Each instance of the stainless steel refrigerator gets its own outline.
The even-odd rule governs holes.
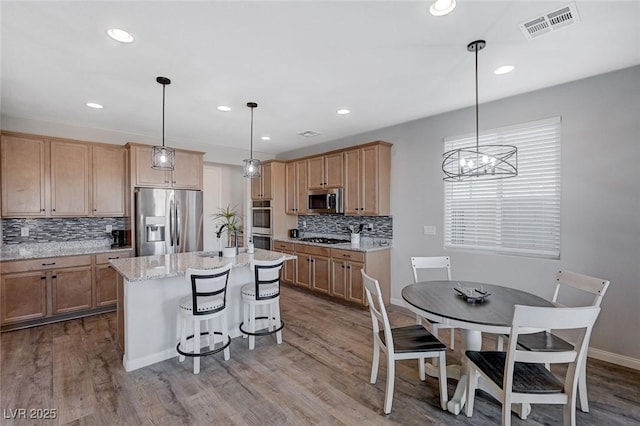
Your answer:
[[[202,191],[142,188],[135,188],[136,256],[142,256],[168,254],[196,251],[202,251],[203,243],[203,217]]]

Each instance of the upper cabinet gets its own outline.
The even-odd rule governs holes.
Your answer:
[[[61,140],[10,134],[3,134],[1,141],[2,161],[1,165],[2,197],[2,217],[77,217],[100,216],[125,216],[126,151],[120,146],[95,144],[77,141]]]
[[[203,157],[204,153],[200,152],[181,150],[176,150],[175,161],[175,169],[171,171],[156,170],[151,168],[152,146],[135,144],[130,143],[126,145],[130,149],[131,165],[132,186],[139,187],[147,187],[168,188],[202,190],[203,177]]]
[[[46,189],[49,183],[49,155],[48,144],[42,139],[35,139],[2,135],[1,146],[2,204],[2,217],[38,217],[46,215],[48,207],[46,203],[47,198]]]
[[[377,142],[344,152],[344,159],[346,182],[344,189],[344,215],[390,215],[390,158],[391,144],[384,142]]]
[[[251,196],[252,200],[269,200],[273,198],[272,187],[273,189],[272,176],[272,163],[262,163],[261,166],[261,173],[259,177],[253,178],[251,180]]]
[[[67,217],[72,216],[90,216],[90,176],[91,146],[84,143],[50,141],[51,175],[51,216]]]
[[[92,159],[93,185],[92,211],[93,215],[103,217],[107,216],[120,217],[126,216],[127,170],[127,152],[125,148],[121,146],[105,146],[94,146]]]
[[[308,189],[338,188],[343,186],[343,156],[342,152],[335,153],[314,157],[307,160]]]
[[[286,163],[286,186],[285,190],[286,196],[286,214],[306,214],[307,210],[307,163],[305,159],[293,162]]]

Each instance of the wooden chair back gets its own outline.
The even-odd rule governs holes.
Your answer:
[[[558,301],[559,294],[562,286],[568,286],[586,293],[590,293],[594,295],[594,298],[591,306],[599,307],[611,281],[609,281],[573,272],[560,270],[556,275],[556,279],[557,285],[551,302],[563,307]]]

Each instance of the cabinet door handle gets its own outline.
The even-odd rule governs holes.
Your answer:
[[[46,276],[41,276],[41,280],[46,280]]]
[[[57,277],[57,275],[53,275],[52,278],[52,279],[56,279]]]
[[[40,210],[43,212],[46,210],[44,208]]]
[[[343,258],[344,257],[350,258],[350,255],[346,254],[343,254]]]
[[[347,269],[351,269],[351,266],[347,266]]]
[[[51,210],[54,212],[57,210],[55,208]]]
[[[42,266],[49,266],[57,264],[55,263],[57,262],[52,262],[50,263],[42,263]]]

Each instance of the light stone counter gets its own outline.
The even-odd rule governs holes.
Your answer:
[[[204,269],[212,269],[232,263],[233,267],[229,276],[227,288],[227,317],[230,337],[234,338],[240,336],[239,326],[242,320],[241,286],[254,281],[253,273],[249,267],[251,259],[262,260],[276,260],[284,257],[290,261],[297,257],[264,250],[256,249],[254,254],[243,253],[233,258],[222,258],[212,253],[200,252],[111,260],[110,263],[119,274],[118,293],[118,340],[124,351],[123,364],[126,371],[130,371],[162,361],[174,358],[173,362],[177,362],[176,346],[179,339],[178,312],[180,299],[191,294],[191,287],[184,275],[187,268]],[[192,361],[188,359],[184,364],[184,368],[188,370],[192,369]],[[194,334],[190,325],[187,334]]]
[[[112,240],[96,240],[84,241],[62,242],[38,243],[27,243],[21,244],[5,245],[0,248],[0,261],[26,260],[44,258],[94,254],[127,251],[133,249],[129,246],[112,248],[110,244]]]
[[[392,241],[385,239],[376,239],[367,237],[363,237],[358,245],[351,244],[350,242],[335,244],[326,244],[302,241],[298,238],[274,238],[274,241],[286,242],[290,243],[310,245],[338,249],[365,252],[370,252],[384,250],[390,250],[392,247]],[[324,237],[342,239],[348,239],[348,236],[341,235],[337,236],[328,235],[306,234],[305,237]]]

